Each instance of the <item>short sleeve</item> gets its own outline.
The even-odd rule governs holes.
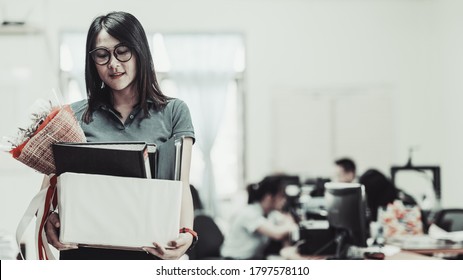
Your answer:
[[[189,109],[185,102],[179,99],[175,99],[172,107],[172,131],[173,137],[178,138],[184,136],[193,138],[193,142],[195,142],[195,138],[194,129]]]
[[[256,219],[252,220],[248,220],[248,222],[244,225],[245,229],[249,231],[251,233],[255,232],[258,228],[266,222],[266,220],[265,218],[261,216]]]
[[[242,225],[249,233],[253,233],[254,232],[262,225],[266,222],[266,218],[260,213],[256,211],[245,211],[242,217],[242,222],[241,220]]]
[[[271,223],[276,225],[282,223],[284,220],[285,222],[285,217],[280,211],[274,210],[269,213],[267,218]]]

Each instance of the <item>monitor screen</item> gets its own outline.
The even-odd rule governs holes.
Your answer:
[[[394,178],[394,185],[403,192],[411,196],[421,209],[425,211],[430,211],[439,207],[439,202],[435,192],[433,184],[435,179],[433,175],[432,170],[411,170],[400,170],[396,171]]]
[[[361,247],[366,247],[367,233],[366,210],[366,200],[364,186],[357,183],[325,183],[325,198],[328,221],[331,228],[335,229],[338,245],[341,250],[346,250],[347,245],[353,245]]]

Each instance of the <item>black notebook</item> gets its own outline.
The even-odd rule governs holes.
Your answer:
[[[151,178],[151,171],[149,158],[147,144],[143,142],[95,142],[91,143],[57,143],[52,146],[57,175],[67,172],[93,174],[145,178]]]

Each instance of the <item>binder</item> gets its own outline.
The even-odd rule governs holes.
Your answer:
[[[159,145],[157,149],[158,156],[157,157],[157,162],[156,179],[174,180],[179,181],[181,178],[181,169],[182,157],[183,143],[184,137],[180,137],[178,138],[172,137],[165,142]]]
[[[127,177],[151,178],[151,169],[148,154],[148,148],[146,142],[93,142],[91,143],[57,143],[52,146],[57,175],[67,172],[93,174],[118,176]]]
[[[148,151],[148,155],[150,167],[151,175],[152,179],[157,178],[157,164],[158,158],[157,145],[153,143],[148,143],[147,145]]]

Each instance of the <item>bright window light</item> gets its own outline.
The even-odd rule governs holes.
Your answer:
[[[152,53],[155,67],[156,71],[161,72],[169,72],[171,68],[171,67],[168,55],[165,47],[163,35],[159,33],[155,33],[153,37],[153,48]]]
[[[73,69],[74,65],[73,63],[72,56],[69,46],[66,44],[61,44],[60,49],[60,67],[61,71],[68,72],[69,72]]]

